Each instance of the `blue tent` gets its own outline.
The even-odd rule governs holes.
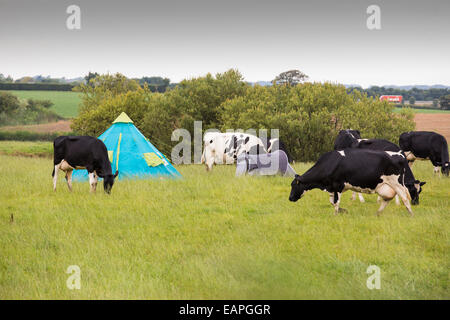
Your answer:
[[[131,178],[131,179],[140,178],[169,177],[175,178],[181,177],[180,173],[176,170],[164,155],[155,148],[150,142],[134,125],[132,120],[123,112],[113,123],[112,126],[99,136],[99,139],[103,141],[107,147],[109,159],[112,166],[112,172],[119,171],[118,179]],[[88,175],[87,170],[74,170],[72,178],[76,181],[88,180]]]

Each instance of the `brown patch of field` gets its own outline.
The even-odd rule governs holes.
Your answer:
[[[414,119],[416,123],[416,131],[433,131],[443,135],[449,142],[450,140],[450,114],[438,113],[429,114],[421,113],[416,113]]]
[[[15,151],[10,153],[4,152],[0,150],[0,155],[4,155],[11,156],[19,157],[36,158],[52,158],[53,156],[54,155],[44,152],[30,153],[18,151]]]
[[[61,120],[61,121],[50,123],[31,125],[9,126],[1,127],[0,130],[7,131],[26,131],[40,133],[44,133],[67,132],[71,131],[70,124],[71,126],[71,120]]]

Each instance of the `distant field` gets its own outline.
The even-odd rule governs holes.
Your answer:
[[[159,180],[117,181],[110,196],[105,195],[100,182],[96,196],[89,193],[88,183],[75,183],[73,193],[68,192],[63,175],[59,174],[58,191],[52,192],[52,159],[30,158],[0,155],[0,271],[0,299],[293,299],[449,299],[450,224],[449,214],[450,179],[435,177],[430,162],[419,162],[413,167],[418,179],[426,181],[419,206],[414,207],[415,216],[410,218],[404,207],[391,202],[380,217],[374,216],[378,206],[375,195],[366,196],[366,203],[351,201],[349,192],[343,195],[342,204],[349,213],[333,216],[327,193],[317,190],[308,193],[296,203],[288,202],[291,179],[279,177],[234,177],[234,166],[218,166],[210,174],[200,165],[177,166],[184,178],[177,181]],[[75,264],[81,269],[81,290],[70,290],[66,287],[67,267]],[[370,265],[377,265],[381,270],[381,290],[369,290],[365,284],[369,275],[365,272]],[[302,174],[312,164],[298,163],[294,168]]]
[[[443,113],[450,114],[450,110],[439,110],[429,109],[431,110],[425,109],[411,109],[416,113]],[[394,112],[400,112],[401,108],[396,108],[395,107]]]
[[[73,118],[77,116],[78,112],[78,107],[81,100],[78,93],[73,92],[69,91],[48,91],[14,90],[6,91],[16,95],[20,98],[25,99],[31,98],[36,99],[40,99],[51,100],[54,104],[51,109],[63,117],[68,118]]]
[[[416,123],[416,131],[433,131],[443,135],[450,143],[450,113],[442,114],[436,114],[438,113],[433,114],[417,113],[414,119]]]
[[[24,131],[40,133],[52,133],[56,132],[60,133],[67,132],[71,132],[70,124],[71,126],[71,120],[61,120],[57,122],[29,125],[24,125],[8,126],[0,127],[0,131]]]

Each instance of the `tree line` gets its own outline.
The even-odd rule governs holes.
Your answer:
[[[28,90],[71,91],[76,86],[82,83],[90,83],[95,84],[95,81],[89,82],[100,75],[96,72],[89,72],[85,77],[81,78],[81,77],[73,79],[59,78],[52,78],[49,76],[46,77],[41,75],[30,77],[32,76],[25,76],[14,80],[11,76],[5,76],[0,72],[0,90]],[[153,92],[164,92],[167,90],[176,86],[176,84],[171,83],[170,79],[158,76],[145,76],[141,78],[132,78],[142,86],[146,85]]]
[[[434,88],[426,89],[412,88],[408,90],[396,88],[390,88],[375,86],[373,86],[367,89],[363,89],[360,87],[352,87],[348,88],[349,93],[355,90],[366,93],[370,97],[379,97],[382,95],[399,95],[403,96],[403,101],[408,101],[413,98],[416,101],[432,101],[436,99],[440,100],[439,99],[443,96],[450,94],[450,88]]]

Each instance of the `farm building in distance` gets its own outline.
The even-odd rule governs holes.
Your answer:
[[[380,96],[380,101],[387,101],[391,103],[402,103],[403,97],[400,95],[384,95]]]

